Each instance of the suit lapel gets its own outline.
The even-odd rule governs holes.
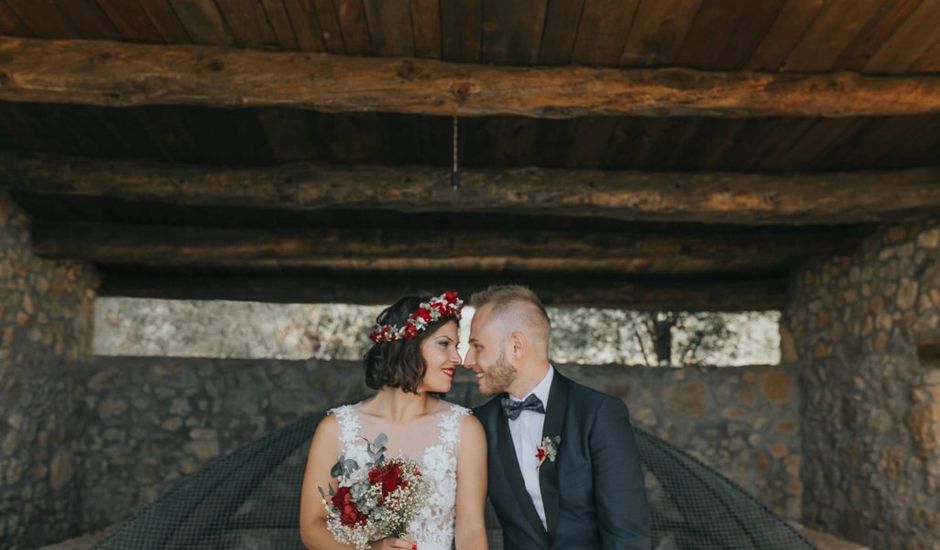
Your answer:
[[[547,534],[526,488],[517,457],[508,424],[509,420],[500,406],[497,417],[498,445],[498,454],[510,486],[510,491],[518,501],[523,514],[541,538],[545,538]]]
[[[545,421],[543,427],[542,438],[562,437],[559,447],[564,444],[562,431],[567,407],[569,383],[556,369],[550,390]],[[559,451],[555,461],[546,461],[539,467],[539,481],[549,533],[554,533],[557,523],[559,508],[559,496],[558,461],[562,455]]]

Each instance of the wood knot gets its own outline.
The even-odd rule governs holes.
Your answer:
[[[11,80],[8,74],[2,71],[0,71],[0,87],[3,87],[7,85],[10,81]]]
[[[452,94],[458,102],[462,102],[466,101],[470,93],[470,87],[469,83],[463,82],[452,84],[451,91]]]
[[[99,59],[103,61],[107,61],[113,58],[113,54],[110,52],[103,52],[98,55]]]
[[[415,63],[408,61],[400,63],[396,74],[401,80],[412,81],[421,78],[424,74],[422,70]]]
[[[212,59],[207,63],[207,67],[210,71],[215,72],[221,72],[224,68],[224,64],[220,61],[216,59]]]

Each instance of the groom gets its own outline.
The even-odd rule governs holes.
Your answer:
[[[561,375],[548,362],[550,323],[541,301],[528,288],[517,286],[496,286],[472,296],[471,303],[475,308],[465,366],[475,373],[481,394],[498,396],[473,411],[484,426],[488,443],[488,496],[500,519],[506,550],[565,549],[624,549],[647,550],[651,548],[650,521],[641,468],[626,406],[619,400],[575,383]]]

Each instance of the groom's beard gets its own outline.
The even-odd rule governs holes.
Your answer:
[[[494,363],[484,370],[484,375],[480,380],[481,384],[478,387],[481,394],[485,396],[498,394],[506,391],[507,389],[515,379],[517,374],[516,368],[507,361],[505,352],[501,351],[499,356]]]

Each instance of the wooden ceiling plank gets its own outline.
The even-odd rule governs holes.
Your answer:
[[[171,299],[215,299],[294,303],[340,303],[387,304],[404,295],[433,295],[443,288],[453,288],[466,297],[495,283],[523,284],[533,290],[546,305],[616,308],[669,311],[746,311],[783,309],[788,304],[786,278],[766,278],[749,280],[651,281],[599,277],[590,275],[542,278],[502,272],[472,275],[436,274],[406,272],[381,274],[382,285],[374,285],[379,273],[284,276],[208,274],[138,273],[111,270],[104,272],[104,281],[98,292],[99,296],[145,297]]]
[[[812,118],[781,118],[774,121],[776,131],[772,140],[767,140],[755,153],[751,161],[745,164],[744,169],[757,171],[768,170],[774,162],[783,169],[797,171],[800,167],[789,165],[781,165],[777,162],[784,154],[792,149],[814,126],[816,119]]]
[[[936,162],[937,152],[940,148],[940,117],[934,116],[927,117],[918,117],[908,137],[913,143],[906,147],[900,147],[896,143],[892,152],[891,159],[895,165],[903,165],[913,162],[932,162]]]
[[[195,162],[199,159],[200,149],[192,136],[183,118],[187,113],[176,108],[162,107],[157,107],[144,110],[134,110],[146,132],[150,135],[163,156],[174,162]]]
[[[865,161],[875,167],[893,167],[904,165],[899,160],[909,150],[916,150],[924,146],[933,151],[932,160],[936,159],[937,141],[940,134],[940,120],[936,117],[896,117],[886,118],[876,134],[864,144],[859,147],[859,154],[864,156]]]
[[[834,69],[840,56],[878,12],[883,0],[833,0],[825,5],[785,60],[781,68],[788,71],[805,72],[828,71]]]
[[[844,158],[853,149],[862,136],[868,134],[873,123],[877,123],[878,119],[868,118],[852,119],[852,123],[832,131],[833,138],[819,147],[816,151],[797,161],[802,165],[812,167],[807,169],[823,171],[845,169]]]
[[[797,45],[812,23],[817,18],[827,0],[787,0],[783,5],[776,19],[767,32],[764,38],[754,51],[745,67],[752,70],[776,71],[782,68],[786,59]]]
[[[552,168],[560,168],[565,166],[577,127],[577,120],[573,119],[560,120],[540,119],[536,121],[534,149],[535,162],[526,162],[526,165],[534,165]]]
[[[409,212],[496,212],[618,219],[625,220],[747,224],[852,223],[883,221],[916,212],[936,213],[940,207],[940,167],[882,172],[804,173],[769,174],[708,172],[692,173],[544,169],[464,170],[459,194],[446,185],[448,167],[339,166],[302,164],[281,165],[264,168],[234,168],[44,156],[28,156],[7,153],[0,155],[0,186],[15,192],[109,198],[128,201],[170,202],[181,205],[269,208],[300,211],[328,209],[376,209]],[[245,122],[215,120],[212,138],[245,126]],[[230,144],[220,144],[226,159],[245,152]],[[259,135],[262,130],[246,127],[241,132]],[[822,142],[819,136],[807,135],[803,141]]]
[[[58,38],[78,38],[80,34],[63,14],[53,0],[6,0],[6,4],[24,25],[37,37]]]
[[[323,31],[316,10],[313,6],[312,0],[284,0],[290,21],[298,42],[299,49],[303,51],[325,52],[327,49],[323,37]]]
[[[160,150],[151,139],[150,135],[131,111],[126,109],[116,109],[111,112],[104,113],[100,110],[95,110],[94,115],[98,124],[116,140],[121,142],[130,156],[136,158],[144,158],[152,153],[154,149]]]
[[[585,0],[572,55],[572,62],[595,65],[615,65],[619,64],[640,0]]]
[[[409,0],[362,0],[372,39],[373,53],[380,56],[397,57],[414,57],[415,48],[411,17],[411,8]]]
[[[538,62],[548,0],[483,0],[483,61],[490,63],[516,65],[532,64]]]
[[[333,0],[346,49],[346,53],[357,55],[366,55],[374,52],[366,14],[362,0]]]
[[[81,36],[88,39],[111,40],[119,40],[123,37],[95,0],[69,0],[64,2],[58,2],[58,6],[64,15],[78,31]]]
[[[648,124],[645,136],[629,154],[634,158],[631,167],[642,170],[664,161],[663,157],[676,146],[675,142],[677,130],[687,124],[687,119],[667,118],[654,118],[643,121]],[[664,165],[661,169],[667,169]]]
[[[414,53],[416,57],[436,59],[441,59],[442,55],[441,20],[441,0],[410,0],[410,7],[413,30]]]
[[[509,115],[543,118],[573,118],[591,116],[666,116],[749,117],[806,116],[843,118],[858,116],[899,116],[940,112],[940,74],[889,76],[852,73],[806,74],[701,71],[690,69],[623,69],[575,67],[513,67],[447,63],[425,59],[404,59],[265,51],[197,46],[146,45],[88,40],[41,40],[0,36],[0,68],[6,75],[6,84],[0,87],[0,101],[83,104],[113,107],[180,104],[238,108],[275,106],[335,112],[386,112],[467,117]]]
[[[38,125],[29,112],[29,108],[35,106],[27,104],[0,102],[0,118],[4,123],[0,125],[0,148],[12,150],[22,149],[36,151],[57,152],[52,143],[42,132],[37,131]]]
[[[150,20],[152,26],[157,30],[157,34],[167,43],[174,44],[185,44],[192,43],[192,39],[180,21],[176,13],[166,0],[138,0],[142,8]],[[127,31],[134,29],[132,28],[121,31],[125,38],[132,39],[127,36]]]
[[[194,43],[200,44],[222,46],[235,46],[235,41],[226,24],[224,19],[217,6],[213,0],[171,0],[171,4],[179,19]]]
[[[689,153],[694,150],[695,144],[702,132],[702,128],[710,121],[701,118],[672,120],[681,121],[674,133],[676,137],[674,142],[664,144],[663,163],[662,167],[656,167],[657,170],[676,171],[695,169],[686,163]]]
[[[539,64],[554,65],[566,64],[570,62],[585,0],[572,0],[565,2],[549,2],[547,6],[543,34],[541,41],[539,56]]]
[[[0,35],[26,37],[33,37],[34,33],[27,27],[13,9],[4,2],[4,0],[0,0]]]
[[[848,45],[833,66],[840,70],[861,71],[867,64],[873,56],[912,14],[924,0],[896,0],[883,3],[877,13],[859,33],[853,41]]]
[[[773,136],[780,131],[779,123],[781,119],[742,119],[739,126],[730,137],[715,149],[712,159],[711,168],[740,172],[745,171],[759,148],[769,141],[773,141]]]
[[[448,0],[441,3],[442,58],[447,61],[458,62],[477,62],[481,60],[482,50],[483,0]]]
[[[32,237],[35,253],[43,258],[78,259],[115,266],[142,266],[159,268],[334,270],[365,271],[483,271],[506,270],[549,273],[591,272],[596,274],[641,275],[669,274],[676,275],[732,275],[736,273],[780,271],[811,258],[845,249],[858,242],[858,231],[805,229],[798,231],[712,231],[658,232],[647,229],[623,230],[610,233],[515,229],[511,231],[438,228],[424,239],[414,240],[412,229],[376,228],[344,229],[317,228],[229,228],[182,226],[160,226],[33,220]]]
[[[917,72],[940,72],[940,38],[937,42],[920,56],[911,67],[911,70]]]
[[[158,30],[138,0],[97,0],[99,5],[123,37],[130,41],[157,44],[167,42]]]
[[[591,117],[578,120],[568,156],[566,166],[574,168],[590,166],[596,166],[603,160],[607,153],[613,132],[619,121],[612,117]]]
[[[853,131],[860,119],[818,119],[800,139],[789,150],[784,151],[773,159],[768,159],[766,166],[770,166],[772,170],[783,170],[793,166],[806,166],[808,170],[813,170],[812,159],[817,158],[821,151],[839,142],[844,136]]]
[[[336,9],[331,0],[312,0],[323,34],[323,39],[328,52],[336,54],[342,54],[346,52],[345,44],[343,39],[343,35]]]
[[[637,164],[634,152],[640,145],[642,141],[648,138],[649,121],[645,119],[639,119],[635,117],[620,117],[611,133],[601,165],[606,168],[620,170],[636,169]],[[576,124],[576,120],[571,122]],[[567,148],[571,146],[566,144]]]
[[[300,49],[297,37],[292,26],[290,18],[283,0],[262,0],[262,4],[268,20],[274,32],[281,50],[296,51]]]
[[[718,170],[723,168],[722,161],[725,157],[725,148],[727,144],[736,142],[738,134],[744,131],[748,119],[723,119],[712,121],[704,127],[698,138],[698,147],[687,153],[686,161],[705,170]]]
[[[679,65],[712,70],[741,68],[747,61],[773,24],[781,10],[784,0],[765,0],[757,2],[750,0],[730,0],[721,2],[704,2],[698,11],[675,61]]]
[[[491,153],[490,158],[495,160],[493,166],[517,166],[524,163],[530,155],[536,139],[537,120],[521,117],[500,117],[497,128],[494,134],[494,139],[490,140]]]
[[[236,45],[240,47],[260,49],[269,46],[277,45],[277,40],[268,22],[264,7],[256,0],[214,0],[224,20],[234,39]]]
[[[673,65],[692,24],[702,4],[702,0],[640,0],[627,40],[620,58],[620,64],[624,66],[637,66],[644,67]]]
[[[940,0],[924,0],[900,27],[872,57],[864,67],[865,72],[890,73],[907,72],[932,46],[940,41]]]

